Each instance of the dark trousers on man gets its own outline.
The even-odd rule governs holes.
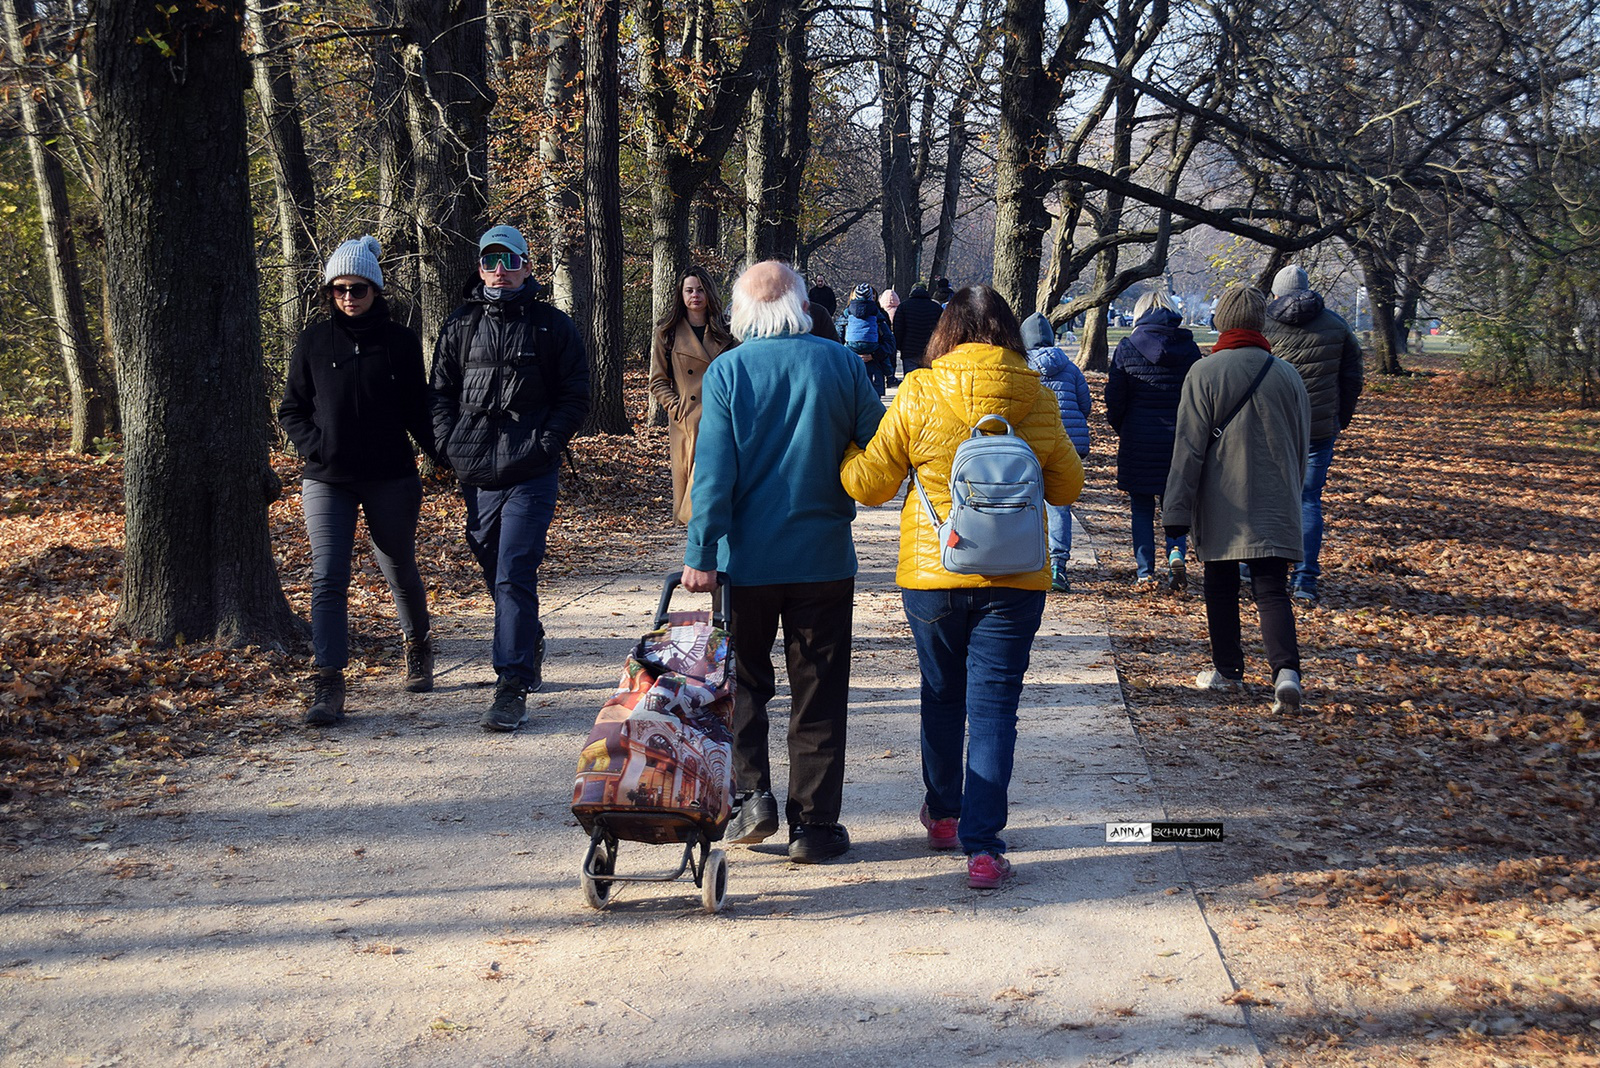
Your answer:
[[[1266,654],[1273,679],[1283,669],[1300,670],[1300,658],[1295,621],[1287,583],[1291,562],[1282,558],[1260,558],[1247,561]],[[1243,678],[1245,664],[1241,641],[1240,594],[1241,584],[1240,561],[1206,561],[1204,567],[1204,597],[1214,667],[1229,679]]]
[[[776,691],[773,645],[781,623],[791,694],[788,746],[790,765],[786,818],[790,826],[839,823],[844,775],[853,608],[854,578],[825,582],[732,587],[729,606],[738,682],[734,713],[734,769],[738,792],[771,791],[768,705]]]

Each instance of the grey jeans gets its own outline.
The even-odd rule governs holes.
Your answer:
[[[341,483],[327,483],[307,478],[302,485],[302,506],[313,558],[311,621],[315,661],[318,668],[344,669],[348,661],[348,592],[358,510],[363,512],[378,564],[392,592],[402,632],[408,641],[427,636],[430,626],[425,590],[415,560],[415,538],[422,496],[420,479],[414,474],[408,477]]]

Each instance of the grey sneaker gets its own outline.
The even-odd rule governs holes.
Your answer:
[[[738,844],[751,844],[762,841],[776,833],[779,826],[778,809],[774,795],[770,792],[763,791],[743,795],[738,798],[724,834],[724,840]]]
[[[312,726],[331,726],[345,719],[345,681],[343,671],[339,669],[320,669],[315,677],[312,701],[303,717],[303,723]]]
[[[1284,669],[1278,672],[1274,690],[1274,699],[1271,709],[1273,713],[1295,714],[1300,711],[1302,699],[1302,688],[1300,672],[1290,669]]]
[[[405,690],[415,693],[431,692],[434,684],[434,653],[431,638],[425,635],[420,638],[406,642],[404,652],[406,677]]]
[[[1291,597],[1296,601],[1307,607],[1315,607],[1319,602],[1320,598],[1315,589],[1302,585],[1297,585],[1291,588]]]
[[[1197,689],[1221,692],[1236,692],[1242,689],[1242,680],[1230,677],[1215,669],[1208,669],[1198,673],[1195,678],[1195,685]]]
[[[480,721],[483,729],[500,732],[511,732],[516,730],[526,718],[525,700],[527,689],[521,680],[509,674],[502,674],[497,683],[493,703]]]

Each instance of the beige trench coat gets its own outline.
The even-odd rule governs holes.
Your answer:
[[[691,514],[690,491],[692,484],[694,451],[701,411],[700,384],[707,366],[726,349],[708,334],[703,344],[686,321],[677,326],[669,354],[658,337],[652,349],[649,389],[668,414],[669,432],[669,453],[673,484],[673,515],[678,524],[687,524]]]

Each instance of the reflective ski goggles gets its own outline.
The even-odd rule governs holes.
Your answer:
[[[493,252],[485,253],[480,256],[480,266],[485,271],[493,271],[497,269],[513,272],[522,269],[524,262],[524,258],[520,253],[508,252]]]

